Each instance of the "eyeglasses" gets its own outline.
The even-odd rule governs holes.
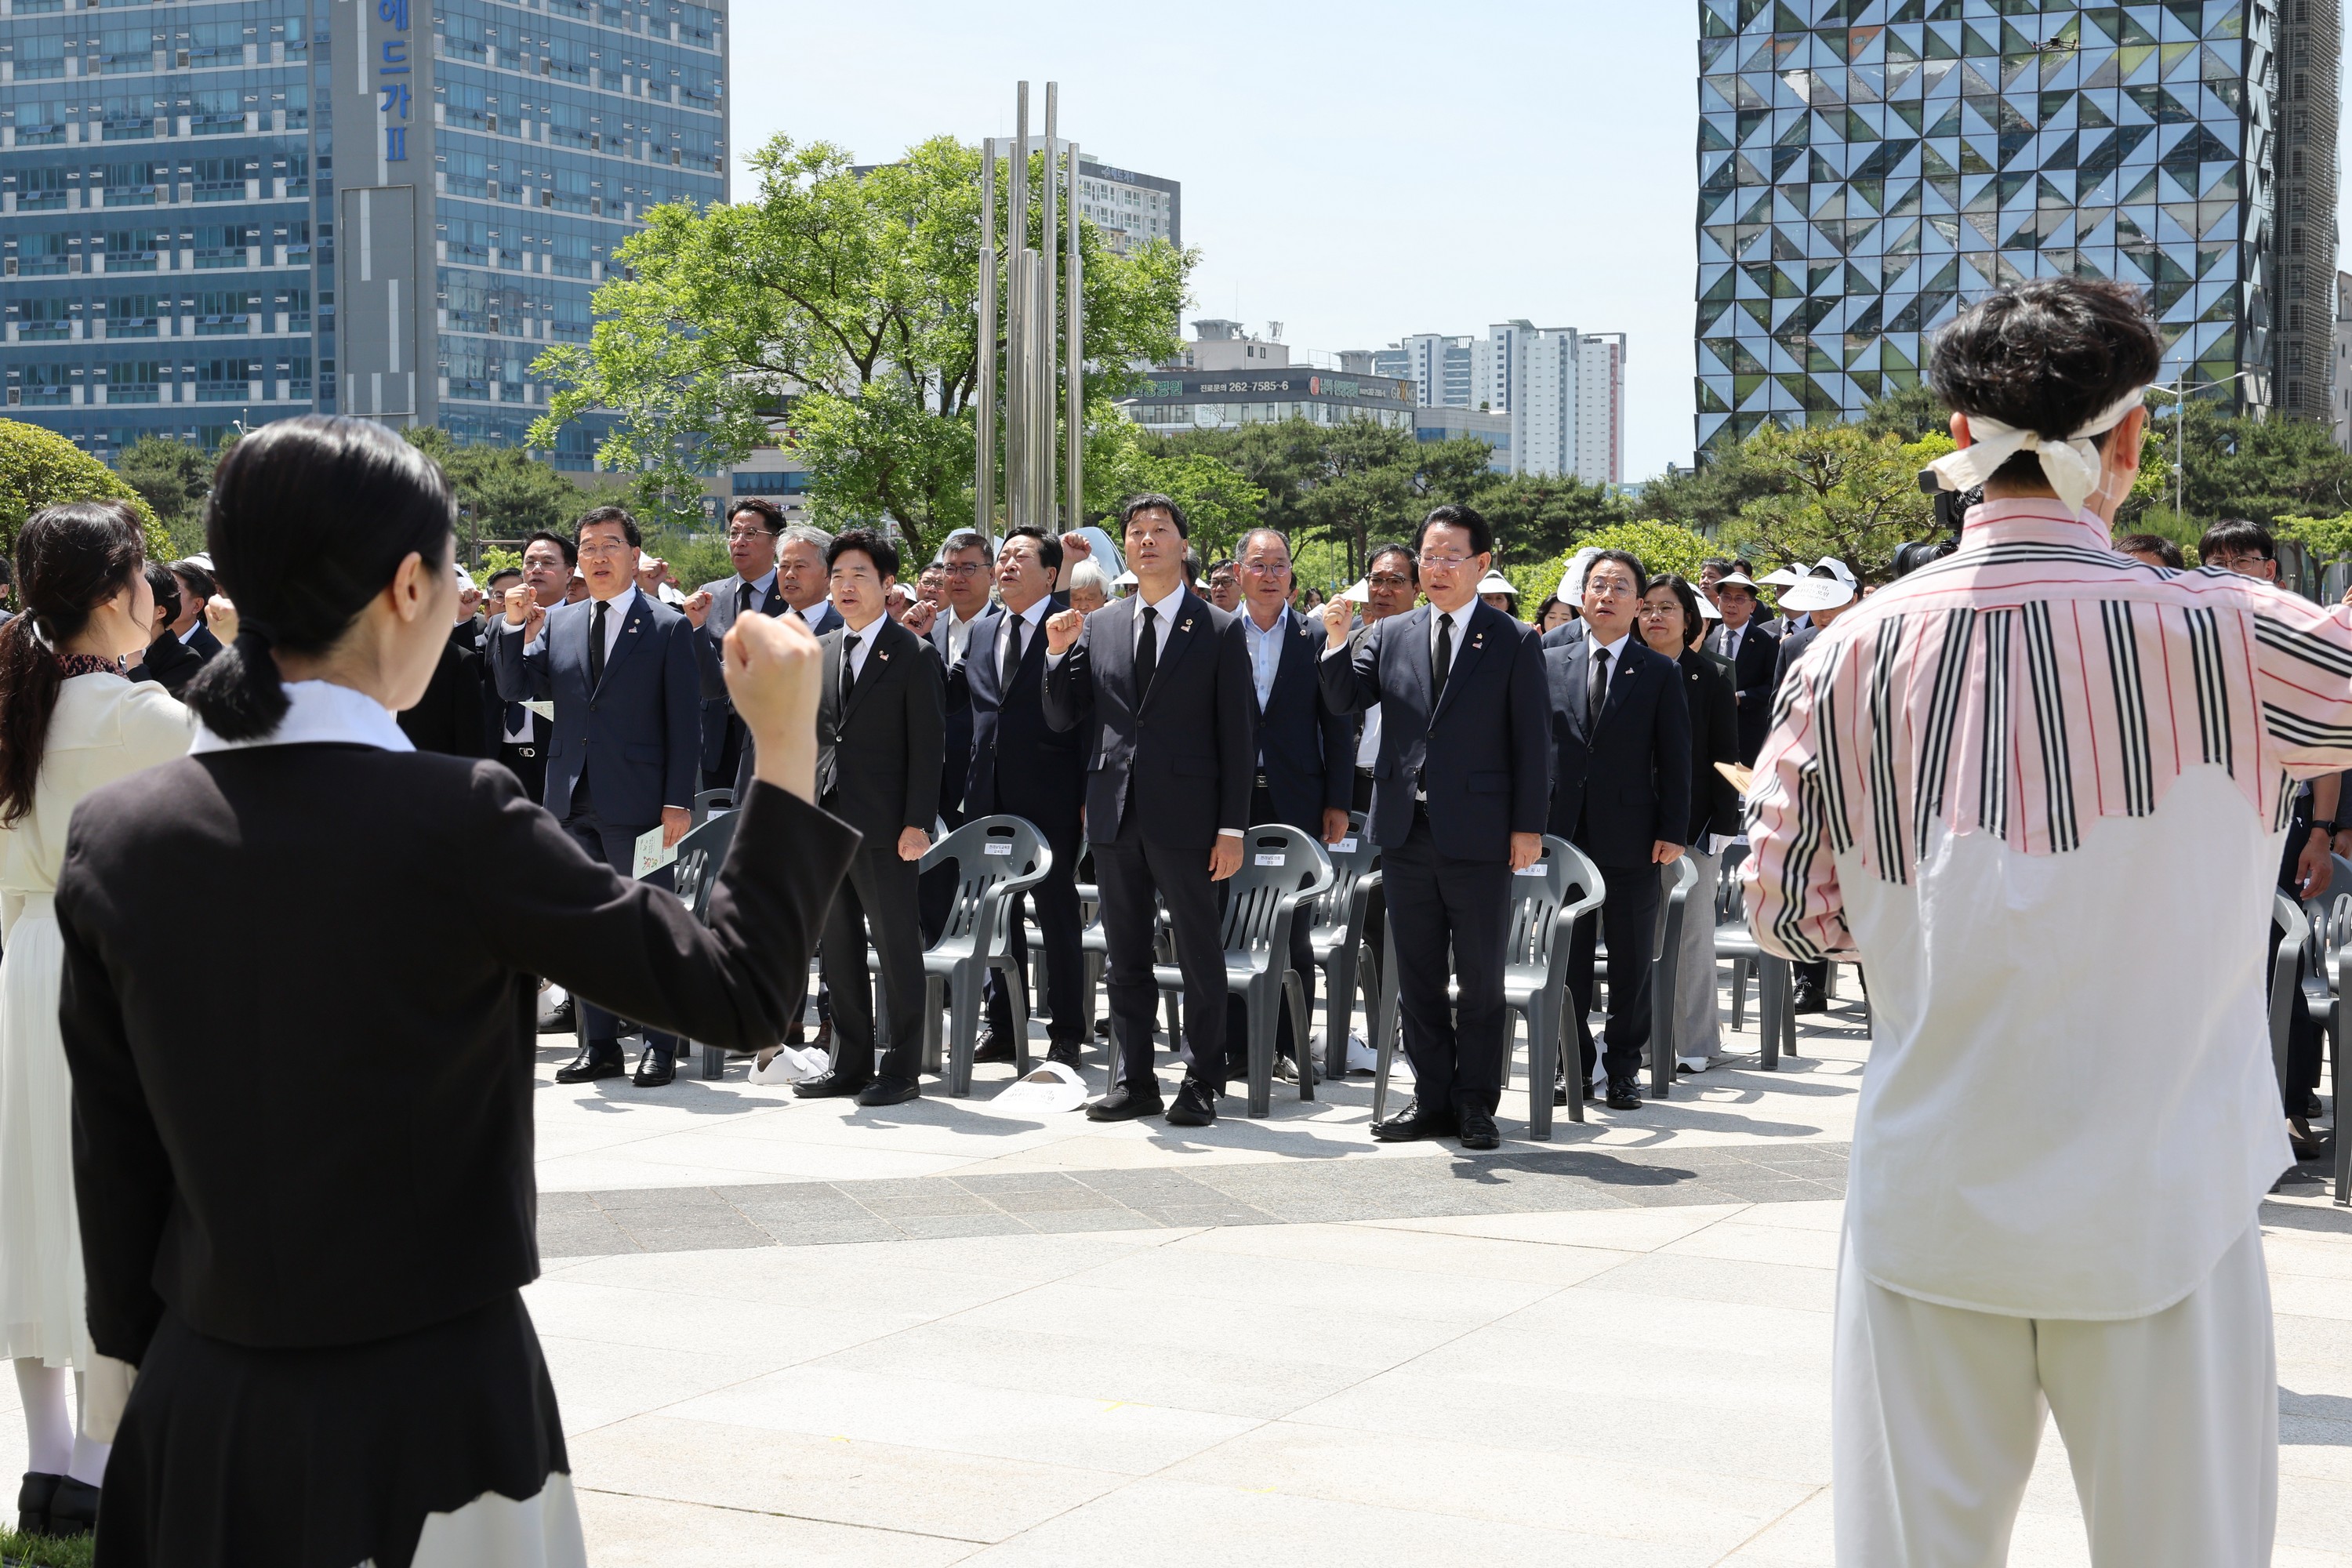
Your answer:
[[[1681,607],[1678,604],[1654,603],[1645,601],[1638,607],[1637,614],[1643,618],[1664,620],[1671,614],[1678,612]]]
[[[624,557],[635,554],[637,548],[623,541],[583,542],[578,546],[578,553],[583,557]]]
[[[1469,563],[1470,557],[1432,553],[1424,551],[1418,557],[1422,567],[1449,570],[1456,570]]]
[[[946,564],[940,568],[949,576],[960,578],[972,578],[981,574],[987,569],[982,563],[961,563]]]
[[[2240,553],[2227,555],[2218,554],[2202,560],[2201,564],[2220,566],[2233,572],[2248,572],[2270,562],[2273,558],[2257,553]]]
[[[730,542],[775,537],[778,531],[762,528],[730,528],[726,531],[725,539]]]
[[[1387,589],[1405,588],[1412,586],[1412,580],[1406,575],[1391,574],[1371,574],[1367,580],[1369,585]]]
[[[1284,562],[1271,563],[1249,562],[1243,564],[1242,570],[1253,575],[1263,577],[1276,577],[1287,574],[1291,569],[1288,563]]]

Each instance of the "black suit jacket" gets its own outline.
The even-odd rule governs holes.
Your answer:
[[[1776,690],[1822,631],[1820,626],[1809,624],[1781,639],[1777,646],[1774,683]]]
[[[1087,754],[1077,731],[1055,730],[1045,720],[1043,700],[1046,638],[1042,617],[1034,630],[1024,630],[1023,653],[1009,687],[1003,681],[1000,668],[1008,612],[999,605],[975,622],[966,658],[949,677],[950,702],[963,704],[971,727],[971,751],[961,799],[968,818],[1004,812],[1027,818],[1051,837],[1075,832],[1083,802]],[[1067,607],[1065,596],[1055,595],[1046,605],[1045,619]]]
[[[1354,721],[1351,715],[1334,710],[1323,696],[1316,662],[1327,638],[1320,624],[1286,611],[1288,626],[1269,700],[1262,710],[1256,708],[1254,669],[1251,691],[1257,727],[1258,771],[1264,773],[1277,821],[1297,827],[1321,840],[1323,810],[1349,808],[1353,798]]]
[[[939,781],[944,727],[944,678],[938,658],[928,643],[885,615],[869,625],[865,634],[874,638],[846,702],[840,694],[845,626],[819,638],[825,660],[818,728],[818,799],[861,832],[872,849],[892,847],[907,826],[933,833],[939,814]],[[741,783],[747,783],[753,758],[747,747]]]
[[[1381,708],[1381,746],[1375,767],[1372,836],[1384,848],[1402,845],[1413,826],[1416,787],[1427,793],[1431,833],[1438,850],[1449,858],[1507,861],[1511,833],[1544,831],[1550,768],[1543,650],[1533,629],[1481,602],[1474,602],[1441,698],[1433,706],[1431,635],[1433,608],[1427,605],[1376,622],[1361,640],[1318,658],[1325,700],[1337,711],[1354,715],[1378,701]]]
[[[128,672],[131,680],[153,680],[163,686],[170,694],[178,698],[205,663],[201,656],[168,631],[156,638],[143,654],[142,663]]]
[[[1221,830],[1245,831],[1254,772],[1254,699],[1247,654],[1235,619],[1187,589],[1161,635],[1152,685],[1139,701],[1133,675],[1139,598],[1131,595],[1087,616],[1078,642],[1045,673],[1043,706],[1046,723],[1062,731],[1078,731],[1088,764],[1086,811],[1088,839],[1106,844],[1118,838],[1124,815],[1132,810],[1143,838],[1167,847],[1209,848]]]
[[[702,626],[695,630],[693,643],[701,696],[700,765],[707,773],[723,766],[731,727],[741,724],[731,707],[724,683],[720,644],[737,617],[739,591],[744,582],[738,574],[705,584],[699,591],[713,595]],[[765,595],[755,595],[754,612],[772,616],[782,614],[786,608],[772,574]]]
[[[1692,772],[1690,829],[1685,844],[1703,847],[1706,834],[1738,835],[1742,829],[1741,801],[1738,791],[1715,764],[1718,763],[1743,763],[1731,675],[1721,658],[1696,649],[1686,649],[1679,660],[1689,718]]]
[[[55,900],[64,952],[59,1023],[74,1084],[73,1136],[89,1327],[98,1349],[136,1364],[167,1307],[199,1332],[253,1348],[342,1345],[404,1334],[499,1300],[535,1276],[533,1120],[536,975],[652,1026],[747,1052],[781,1037],[833,894],[857,841],[846,826],[772,786],[747,801],[702,925],[677,899],[594,861],[494,763],[321,742],[233,750],[173,761],[92,793],[76,809]],[[257,1039],[295,1058],[266,1089],[221,1062]],[[185,919],[184,888],[208,888],[205,919]]]
[[[208,662],[224,651],[224,646],[207,625],[200,621],[184,643],[202,661]]]
[[[1761,619],[1751,619],[1732,662],[1740,763],[1752,765],[1769,732],[1780,643]],[[1709,632],[1706,645],[1709,652],[1724,657],[1728,645],[1729,631],[1721,626]]]
[[[1679,665],[1644,647],[1637,637],[1629,637],[1612,670],[1597,730],[1585,723],[1591,657],[1591,637],[1543,651],[1555,758],[1549,831],[1574,842],[1601,866],[1648,865],[1657,840],[1685,843],[1691,814],[1690,720]]]
[[[432,678],[416,705],[395,715],[400,728],[419,750],[465,757],[482,757],[493,754],[492,726],[486,710],[482,664],[478,656],[454,639],[445,643]]]

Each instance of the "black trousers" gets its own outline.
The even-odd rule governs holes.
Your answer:
[[[919,908],[922,945],[927,950],[935,943],[945,928],[957,886],[957,874],[951,863],[944,863],[929,871],[919,874]],[[950,832],[962,826],[967,819],[961,810],[942,805],[941,817]]]
[[[820,973],[831,994],[835,1031],[832,1062],[834,1069],[857,1080],[873,1076],[876,1038],[873,980],[867,966],[868,940],[880,959],[880,981],[887,1005],[889,1037],[880,1072],[913,1082],[919,1078],[924,984],[919,917],[917,862],[901,859],[893,844],[860,848],[827,913],[820,946]]]
[[[2323,1030],[2303,1002],[2300,986],[2308,971],[2308,955],[2298,953],[2296,973],[2297,993],[2289,1016],[2286,1075],[2282,1086],[2283,1110],[2289,1117],[2303,1116],[2306,1096],[2316,1089],[2322,1078]],[[2289,898],[2300,900],[2300,888],[2295,877],[2300,851],[2310,838],[2310,822],[2303,808],[2308,801],[2300,803],[2284,847],[2278,886]],[[2275,929],[2265,921],[2263,957],[2260,969],[2266,1007],[2269,1000],[2273,958],[2278,938]]]
[[[1292,927],[1290,967],[1301,976],[1307,1017],[1313,1020],[1317,985],[1317,970],[1313,960],[1311,906],[1302,906]],[[1246,1011],[1240,998],[1228,994],[1226,1039],[1230,1060],[1228,1077],[1245,1079],[1248,1071]],[[1276,1032],[1276,1054],[1302,1061],[1286,1004],[1280,1006]],[[1253,826],[1279,821],[1270,794],[1261,785],[1253,792],[1250,820]],[[1320,840],[1320,825],[1307,830]]]
[[[1415,1103],[1423,1113],[1444,1116],[1475,1110],[1491,1116],[1500,1099],[1505,1027],[1504,968],[1511,910],[1511,870],[1507,860],[1464,860],[1444,857],[1435,847],[1425,816],[1418,814],[1406,842],[1382,853],[1389,926],[1395,941],[1404,1047],[1415,1077]],[[1460,1000],[1448,998],[1449,953]]]
[[[1592,1006],[1598,937],[1605,934],[1610,955],[1606,1036],[1610,1048],[1605,1066],[1611,1079],[1638,1077],[1651,1037],[1652,975],[1661,880],[1654,864],[1628,867],[1599,866],[1608,893],[1601,910],[1580,918],[1573,931],[1568,977],[1570,1009],[1575,1021],[1582,1069],[1590,1082],[1595,1064],[1595,1048],[1587,1017]]]
[[[1155,891],[1168,910],[1184,983],[1183,1019],[1192,1054],[1192,1073],[1222,1092],[1225,1080],[1225,975],[1217,883],[1210,879],[1208,846],[1171,847],[1145,841],[1130,814],[1115,842],[1092,844],[1108,952],[1107,1001],[1120,1054],[1119,1081],[1139,1088],[1152,1084],[1158,990],[1154,977]]]
[[[1799,962],[1792,963],[1792,981],[1794,984],[1826,991],[1829,965],[1826,961]]]
[[[1081,906],[1076,885],[1081,848],[1081,827],[1075,815],[1063,821],[1049,820],[1051,814],[1025,811],[1010,802],[999,804],[1007,814],[1025,818],[1045,833],[1054,868],[1036,887],[1015,900],[1011,915],[1012,948],[1020,968],[1025,1012],[1032,1005],[1027,978],[1028,944],[1023,927],[1023,904],[1034,909],[1047,963],[1045,995],[1052,1016],[1048,1033],[1053,1044],[1083,1044],[1082,988],[1084,974]],[[1001,974],[992,972],[987,986],[987,1016],[990,1027],[1009,1037],[1012,1023],[1011,997]]]
[[[608,826],[596,812],[583,778],[574,791],[572,814],[564,821],[563,827],[593,858],[602,860],[625,878],[634,875],[635,840],[654,826]],[[616,1016],[583,999],[578,1000],[575,1009],[581,1038],[585,1046],[601,1056],[616,1055],[620,1023]],[[642,1031],[648,1049],[674,1056],[679,1041],[673,1036],[648,1029]]]

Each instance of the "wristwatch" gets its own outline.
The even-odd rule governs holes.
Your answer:
[[[2331,837],[2341,829],[2341,825],[2338,821],[2321,819],[2314,819],[2309,826],[2315,830],[2322,831]]]

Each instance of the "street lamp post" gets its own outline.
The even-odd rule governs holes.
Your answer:
[[[2186,367],[2170,388],[2159,385],[2152,389],[2173,395],[2176,401],[2176,448],[2172,458],[2176,478],[2176,517],[2185,517],[2185,429],[2186,387],[2193,366]],[[2256,373],[2264,367],[2256,366],[2200,384],[2210,387],[2220,387]]]

